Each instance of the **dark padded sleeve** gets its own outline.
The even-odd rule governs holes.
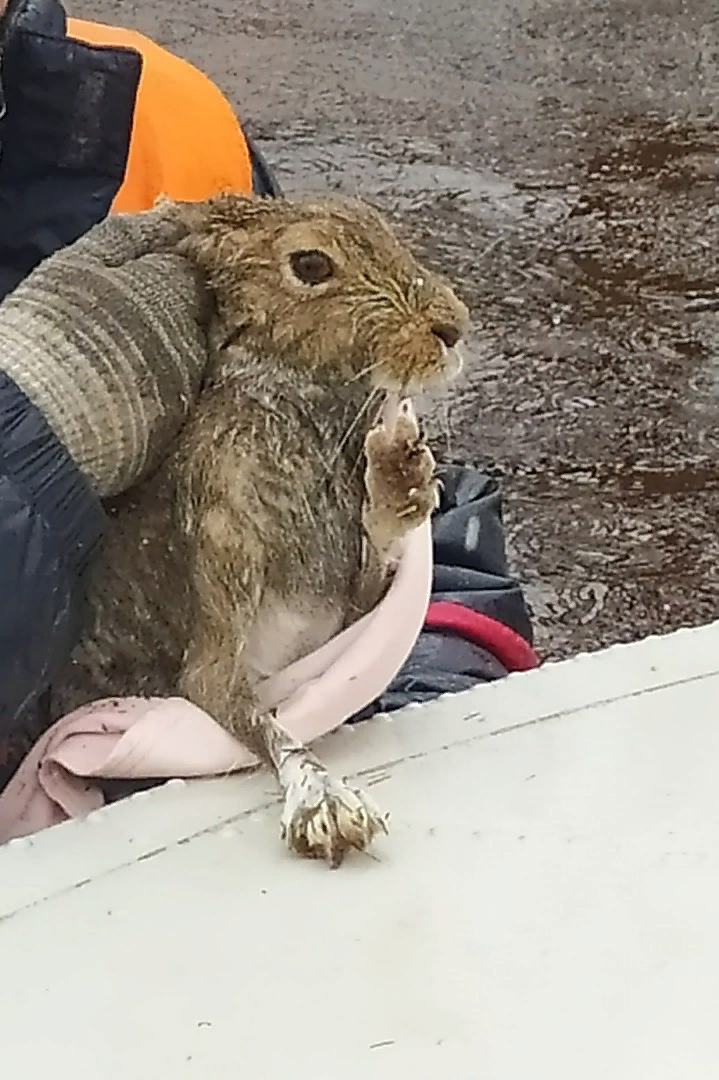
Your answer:
[[[100,504],[39,412],[6,376],[0,375],[0,606],[0,789],[44,726],[42,697],[52,679],[67,661],[78,634],[84,601],[86,573],[102,536],[104,517]]]

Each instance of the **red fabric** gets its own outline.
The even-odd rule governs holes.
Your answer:
[[[429,605],[423,628],[431,630],[451,631],[488,650],[510,671],[527,671],[539,667],[539,659],[534,650],[520,634],[497,620],[456,603],[448,601],[436,601]]]

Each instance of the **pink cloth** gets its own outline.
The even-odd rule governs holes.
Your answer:
[[[226,774],[255,764],[255,759],[207,714],[184,699],[107,699],[82,707],[61,719],[40,738],[0,795],[0,843],[35,832],[70,818],[83,816],[104,804],[103,792],[91,782],[93,777],[120,778],[200,777]],[[277,707],[279,721],[296,738],[305,744],[332,730],[370,703],[387,687],[406,660],[420,632],[430,597],[432,569],[431,527],[429,521],[409,535],[391,589],[374,610],[313,653],[263,682],[260,693],[266,707]]]

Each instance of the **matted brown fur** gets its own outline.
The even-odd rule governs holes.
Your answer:
[[[180,693],[205,709],[263,760],[279,769],[276,740],[258,714],[252,688],[258,679],[307,654],[372,607],[387,586],[396,542],[431,513],[435,496],[432,459],[410,418],[403,414],[392,431],[372,431],[383,392],[406,393],[457,370],[455,346],[467,327],[467,311],[445,282],[418,264],[377,213],[359,201],[317,198],[290,201],[225,195],[200,204],[175,204],[174,210],[191,228],[179,250],[203,269],[217,308],[210,331],[212,361],[200,399],[171,453],[156,474],[114,503],[111,527],[90,586],[90,621],[65,673],[52,690],[55,716],[100,696]]]

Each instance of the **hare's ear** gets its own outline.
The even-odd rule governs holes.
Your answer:
[[[161,192],[156,198],[153,204],[153,209],[165,209],[173,207],[178,204],[173,199],[166,194]]]
[[[236,253],[242,233],[247,231],[267,214],[267,201],[256,196],[227,193],[215,196],[201,202],[175,202],[175,213],[190,232],[178,245],[178,251],[196,262],[207,271],[227,263],[229,246]]]
[[[174,203],[175,211],[183,223],[194,232],[226,234],[230,232],[247,229],[266,218],[269,211],[279,205],[279,199],[270,200],[251,194],[236,194],[228,193],[214,196],[204,201],[199,202],[183,201]]]

